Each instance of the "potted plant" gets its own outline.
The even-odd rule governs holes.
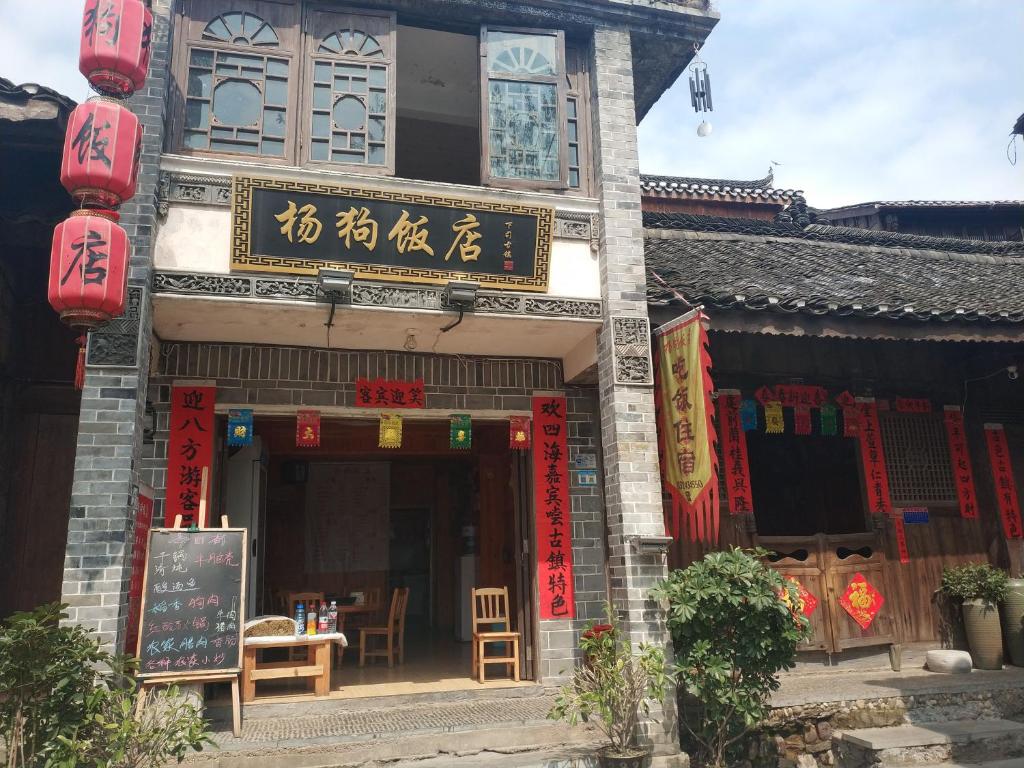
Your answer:
[[[794,666],[797,645],[808,636],[810,624],[802,609],[798,585],[764,564],[768,551],[735,549],[711,553],[683,570],[674,570],[655,592],[668,602],[668,626],[672,635],[675,663],[673,669],[680,688],[681,720],[696,752],[697,763],[710,768],[724,768],[742,760],[740,753],[748,733],[762,722],[770,710],[770,694],[779,687],[777,672]]]
[[[651,749],[637,744],[636,735],[639,718],[649,714],[650,700],[662,700],[666,691],[665,661],[663,650],[642,643],[635,655],[629,640],[621,631],[609,608],[607,622],[602,624],[590,623],[581,635],[579,645],[585,663],[577,664],[570,681],[560,692],[548,718],[564,720],[571,724],[594,721],[610,742],[598,752],[598,763],[603,768],[642,768],[650,763]]]
[[[969,564],[943,570],[942,590],[954,600],[959,600],[969,646],[974,666],[980,669],[1001,669],[1003,662],[1003,640],[998,605],[1005,599],[1008,578],[1006,572],[987,564]]]

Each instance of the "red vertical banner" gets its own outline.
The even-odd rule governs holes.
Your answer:
[[[124,652],[130,655],[135,655],[137,646],[140,617],[142,590],[147,546],[154,513],[154,490],[144,485],[139,487],[131,561],[131,572],[128,597],[129,607]]]
[[[984,424],[984,428],[993,475],[997,500],[1003,524],[1004,533],[1007,539],[1018,539],[1023,537],[1020,506],[1005,432],[1002,424]]]
[[[537,579],[540,602],[540,619],[576,618],[573,585],[572,536],[569,484],[566,414],[566,399],[559,396],[540,396],[533,398],[533,439],[534,495],[536,521]]]
[[[183,528],[197,522],[201,493],[203,468],[209,474],[212,463],[215,428],[214,421],[216,387],[180,385],[173,387],[169,431],[167,482],[164,526],[172,527],[176,515],[181,514]]]
[[[893,519],[900,564],[906,564],[910,562],[909,551],[906,538],[905,525],[902,514],[897,514]]]
[[[722,455],[725,466],[725,492],[730,513],[734,515],[753,513],[753,507],[746,439],[742,424],[740,411],[741,397],[739,390],[719,390],[718,398],[719,432],[721,441]]]
[[[944,409],[944,418],[949,446],[952,471],[956,485],[961,517],[965,519],[978,519],[978,512],[973,474],[968,448],[963,416],[960,407],[947,405]]]
[[[892,515],[893,510],[891,501],[888,477],[879,424],[877,404],[873,398],[857,398],[858,425],[863,469],[867,493],[868,506],[872,514]]]

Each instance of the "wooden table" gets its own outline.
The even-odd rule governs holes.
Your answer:
[[[329,695],[331,680],[331,646],[336,643],[343,647],[348,644],[344,634],[339,632],[317,635],[253,637],[245,639],[244,643],[241,698],[243,704],[255,700],[255,683],[262,680],[304,678],[312,682],[314,696],[323,697]],[[259,663],[257,657],[258,651],[270,648],[289,648],[306,647],[307,658],[302,660],[263,663]]]

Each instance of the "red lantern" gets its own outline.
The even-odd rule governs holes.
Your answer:
[[[77,210],[55,228],[51,252],[48,292],[49,303],[59,314],[62,321],[76,328],[92,329],[124,313],[129,255],[129,245],[126,233],[116,224],[117,214],[111,211]]]
[[[137,116],[117,102],[100,97],[94,97],[74,109],[70,116],[65,138],[61,171],[61,183],[81,205],[112,209],[136,194],[137,161],[141,148],[142,129]]]
[[[129,96],[144,85],[150,56],[152,24],[152,14],[141,0],[85,0],[80,47],[80,71],[97,91],[106,95],[121,98]]]

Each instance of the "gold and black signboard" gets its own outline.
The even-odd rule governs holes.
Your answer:
[[[478,281],[483,287],[538,291],[547,291],[554,212],[552,208],[306,182],[238,175],[233,178],[232,211],[232,269],[314,275],[322,268],[353,270],[357,277],[442,284],[453,279]]]

